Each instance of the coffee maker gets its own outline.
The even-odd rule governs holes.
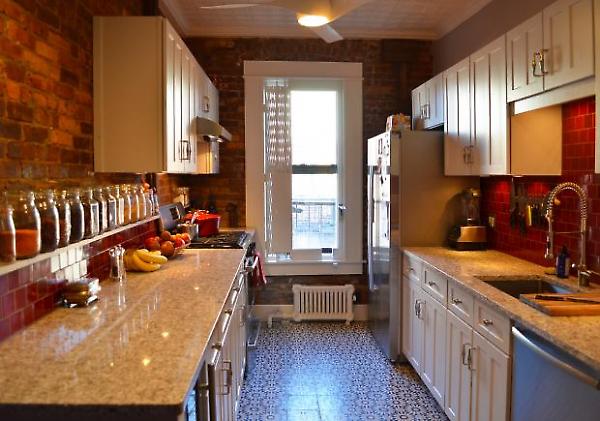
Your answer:
[[[448,237],[450,247],[460,250],[483,250],[487,248],[487,242],[486,227],[481,224],[480,217],[480,198],[481,194],[480,190],[473,188],[467,188],[461,193],[462,209],[462,213],[461,223],[452,227]]]

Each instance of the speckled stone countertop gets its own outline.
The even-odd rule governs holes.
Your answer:
[[[567,352],[600,373],[600,316],[556,317],[549,316],[533,308],[513,297],[485,283],[476,277],[483,276],[530,275],[547,276],[551,282],[560,283],[580,291],[600,291],[599,287],[585,288],[577,288],[577,279],[571,278],[565,280],[549,275],[544,275],[544,267],[508,255],[497,251],[485,251],[463,252],[440,247],[408,247],[403,250],[421,259],[473,292],[477,298],[492,305],[507,315],[513,320],[562,348]]]
[[[128,280],[122,285],[108,280],[103,282],[99,301],[90,307],[73,309],[59,308],[0,344],[0,416],[7,407],[32,406],[67,406],[66,411],[73,406],[93,408],[106,407],[148,407],[155,411],[154,416],[160,418],[160,410],[179,413],[183,410],[184,400],[193,386],[193,381],[199,370],[203,354],[244,255],[244,249],[232,250],[187,250],[154,273],[128,273]]]

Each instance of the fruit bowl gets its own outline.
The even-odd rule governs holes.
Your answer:
[[[185,249],[189,247],[190,243],[187,243],[182,246],[174,248],[174,253],[167,259],[172,259],[176,257],[182,253]]]

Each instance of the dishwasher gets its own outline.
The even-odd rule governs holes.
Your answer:
[[[600,421],[600,374],[564,352],[555,345],[527,330],[513,327],[512,403],[511,408],[513,421],[544,421],[548,420],[575,421]]]

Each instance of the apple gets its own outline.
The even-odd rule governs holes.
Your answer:
[[[166,257],[172,257],[175,251],[174,244],[170,241],[164,241],[161,246],[160,248],[161,252],[162,255]]]
[[[181,237],[184,241],[186,243],[191,243],[191,238],[189,234],[187,233],[183,233]]]
[[[151,251],[160,250],[161,247],[159,241],[155,238],[157,237],[148,237],[144,242],[144,244],[145,248]]]
[[[174,242],[174,246],[177,248],[185,246],[185,241],[181,238],[176,238]]]

